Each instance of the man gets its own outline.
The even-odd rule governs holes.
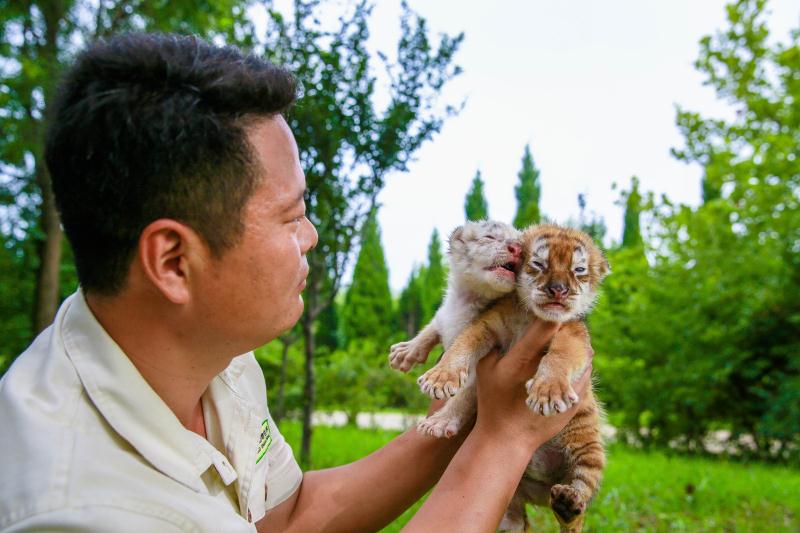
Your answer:
[[[215,48],[193,37],[129,35],[98,43],[78,57],[61,84],[47,136],[46,158],[64,228],[73,248],[81,289],[63,303],[54,321],[16,361],[0,383],[0,473],[0,530],[227,531],[357,531],[378,529],[393,519],[442,477],[426,504],[409,525],[409,530],[490,530],[496,526],[533,451],[563,427],[572,413],[543,419],[525,408],[523,383],[535,370],[538,355],[556,327],[538,322],[505,358],[487,357],[479,369],[479,417],[467,439],[437,440],[408,431],[375,453],[350,465],[303,475],[268,412],[263,376],[250,350],[276,337],[297,322],[303,310],[302,292],[308,270],[305,254],[317,243],[316,231],[304,215],[304,179],[294,139],[282,115],[295,98],[295,81],[284,70],[231,48]],[[585,388],[588,372],[576,388]]]

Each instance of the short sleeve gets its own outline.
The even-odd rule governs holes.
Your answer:
[[[272,438],[272,443],[266,454],[268,461],[268,469],[266,483],[266,509],[268,510],[282,503],[297,490],[302,480],[303,474],[293,454],[292,449],[278,429],[271,416],[268,413],[268,421]]]

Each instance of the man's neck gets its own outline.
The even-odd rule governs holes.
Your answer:
[[[184,427],[205,437],[205,429],[201,398],[212,379],[226,367],[230,359],[216,357],[205,347],[195,345],[193,336],[173,320],[175,314],[151,301],[129,295],[123,295],[110,298],[101,297],[91,294],[86,294],[86,301],[95,317],[112,339],[116,342],[156,393],[174,413]]]

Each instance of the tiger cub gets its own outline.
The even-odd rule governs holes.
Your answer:
[[[473,389],[475,362],[498,345],[504,353],[524,331],[534,316],[563,324],[552,340],[535,376],[525,384],[528,392],[527,405],[545,417],[563,411],[578,403],[576,415],[559,434],[536,451],[501,523],[502,530],[517,531],[524,527],[524,504],[528,502],[551,507],[563,532],[579,532],[582,528],[587,504],[597,490],[605,463],[605,456],[600,431],[601,410],[591,388],[579,399],[570,382],[579,376],[588,364],[587,353],[591,353],[588,330],[582,320],[594,302],[599,284],[609,271],[607,260],[588,235],[578,230],[548,224],[530,227],[523,232],[522,267],[518,276],[516,291],[501,299],[461,332],[438,363],[420,378],[421,388],[433,396],[457,394],[448,403],[458,399],[465,391]],[[475,391],[466,394],[474,403]]]
[[[391,367],[407,373],[416,363],[424,363],[433,347],[441,343],[446,350],[464,327],[470,323],[491,303],[514,290],[521,251],[520,232],[510,225],[494,221],[468,222],[454,230],[448,240],[449,275],[445,298],[431,321],[411,340],[393,345],[390,350],[389,359]],[[451,414],[445,413],[423,421],[421,431],[437,436],[448,436],[456,433],[458,420]]]

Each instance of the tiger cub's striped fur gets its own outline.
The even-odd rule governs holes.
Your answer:
[[[536,452],[529,465],[501,525],[503,530],[521,530],[524,526],[524,502],[551,506],[563,532],[581,531],[587,504],[597,490],[605,463],[605,456],[600,433],[600,408],[590,387],[580,399],[570,383],[581,374],[588,363],[586,354],[591,352],[588,330],[582,320],[594,302],[597,288],[609,270],[607,261],[588,235],[578,230],[551,225],[539,225],[528,228],[523,234],[522,268],[518,275],[516,291],[500,300],[461,332],[437,365],[419,379],[424,390],[449,394],[472,382],[475,362],[497,345],[505,352],[524,331],[534,315],[545,320],[563,323],[551,342],[535,376],[526,383],[530,408],[546,416],[564,411],[577,403],[576,415],[561,432]]]

